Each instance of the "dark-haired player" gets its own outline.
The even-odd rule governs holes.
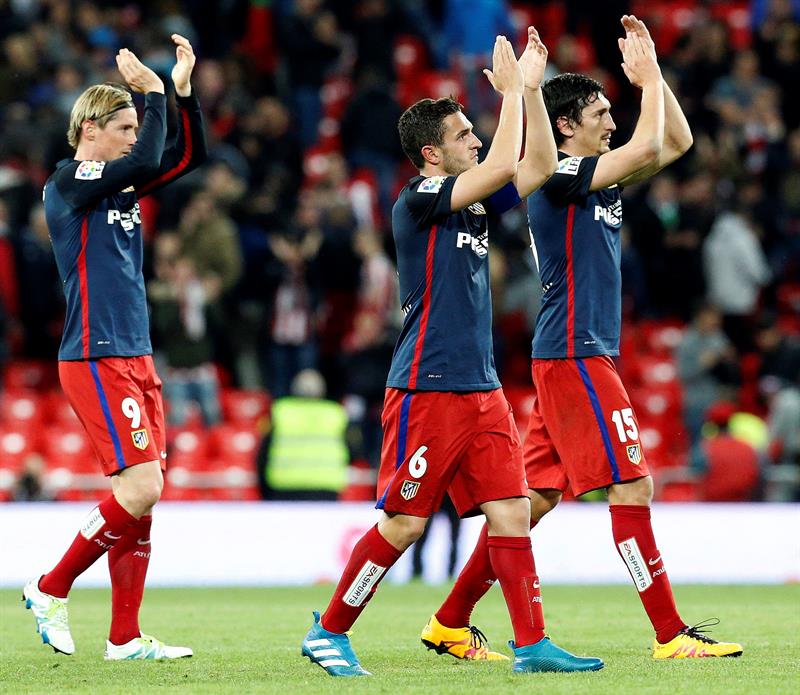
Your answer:
[[[174,33],[177,62],[171,73],[177,95],[179,119],[175,142],[166,147],[166,100],[162,80],[125,48],[116,57],[119,72],[133,91],[146,94],[141,129],[130,92],[120,85],[103,84],[90,87],[74,102],[67,139],[76,151],[74,159],[62,161],[44,186],[44,203],[50,235],[67,300],[67,312],[59,359],[59,377],[64,391],[87,432],[105,473],[111,479],[112,493],[91,511],[65,555],[51,571],[28,583],[22,592],[26,607],[33,611],[43,642],[68,655],[76,650],[68,625],[67,596],[75,579],[107,552],[112,590],[112,620],[105,653],[106,660],[175,658],[193,655],[190,648],[169,646],[139,631],[138,616],[150,554],[151,510],[160,497],[166,460],[164,418],[160,380],[153,366],[142,265],[143,251],[138,199],[187,173],[205,159],[206,151],[200,108],[189,82],[196,58],[188,40]]]
[[[684,154],[692,144],[691,131],[678,103],[661,75],[652,41],[644,24],[631,15],[621,18],[627,37],[619,40],[626,77],[642,91],[641,114],[629,143],[611,151],[610,142],[615,127],[602,85],[584,75],[561,74],[543,84],[543,94],[559,150],[559,165],[553,177],[528,199],[529,221],[544,291],[534,339],[532,369],[535,399],[525,442],[525,463],[531,501],[531,527],[557,505],[568,484],[577,495],[599,488],[607,489],[615,544],[631,575],[656,634],[652,655],[658,659],[741,655],[742,645],[716,642],[705,635],[700,626],[688,627],[678,614],[660,551],[656,547],[649,517],[653,488],[641,444],[637,419],[611,358],[619,354],[621,310],[620,246],[619,231],[622,221],[620,188],[647,178]],[[475,550],[437,615],[451,624],[468,625],[472,610],[494,580],[484,531]]]
[[[478,163],[480,143],[459,104],[452,99],[423,100],[410,107],[399,120],[402,147],[421,174],[408,181],[393,209],[392,219],[405,320],[388,377],[383,416],[384,439],[378,489],[379,522],[357,542],[324,616],[318,614],[302,645],[302,653],[332,676],[366,676],[346,635],[389,569],[423,532],[427,519],[438,507],[446,490],[461,516],[485,513],[489,530],[488,551],[510,613],[516,642],[514,670],[593,670],[603,667],[600,659],[575,657],[551,643],[544,635],[540,593],[528,533],[530,511],[519,437],[495,371],[491,339],[491,305],[488,262],[489,238],[500,214],[543,183],[556,167],[555,150],[539,88],[547,53],[535,30],[530,27],[528,44],[518,65],[509,41],[499,36],[494,45],[493,72],[484,72],[503,98],[497,131],[484,162]],[[489,652],[477,630],[466,627],[445,634],[454,634],[453,644],[477,658],[506,658]],[[525,157],[517,164],[523,135],[522,120],[523,94],[528,122]]]

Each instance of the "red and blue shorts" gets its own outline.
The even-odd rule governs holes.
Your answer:
[[[162,383],[156,372],[151,355],[134,357],[111,357],[93,360],[59,361],[59,376],[63,390],[87,432],[94,450],[100,461],[105,475],[113,475],[127,467],[155,460],[159,460],[163,471],[166,467],[166,437],[161,389]]]
[[[574,359],[533,359],[532,364],[534,399],[524,446],[524,456],[527,479],[530,489],[557,489],[563,491],[570,485],[575,495],[650,475],[639,438],[639,425],[627,394],[611,358],[607,356]]]
[[[378,500],[376,507],[388,512],[427,518],[439,508],[444,494],[448,492],[460,517],[478,514],[481,504],[495,500],[527,496],[521,443],[510,407],[501,389],[479,392],[437,392],[409,391],[387,388],[382,419],[384,435],[377,492]]]

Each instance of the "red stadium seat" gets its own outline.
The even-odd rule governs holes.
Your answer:
[[[5,367],[4,376],[5,390],[29,389],[40,390],[53,384],[57,384],[57,364],[48,362],[35,360],[14,360]]]
[[[245,423],[254,424],[267,414],[270,406],[270,398],[266,392],[258,390],[223,389],[221,396],[221,403],[224,421],[232,423]]]
[[[47,486],[53,490],[56,500],[81,500],[96,499],[97,495],[108,490],[110,486],[95,455],[85,431],[80,424],[75,425],[59,425],[50,427],[41,434],[41,449],[47,464],[46,474]]]
[[[43,413],[42,398],[38,392],[30,390],[14,390],[0,394],[0,422],[19,427],[32,428],[36,426],[42,418]]]
[[[398,81],[402,83],[405,82],[416,81],[421,73],[428,68],[428,57],[425,43],[418,37],[410,35],[399,35],[395,42],[393,54],[393,62]]]
[[[73,408],[61,390],[51,390],[45,394],[43,400],[44,402],[45,416],[48,422],[57,425],[74,426],[80,422]]]

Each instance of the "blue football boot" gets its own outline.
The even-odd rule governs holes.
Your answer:
[[[302,643],[301,654],[307,657],[326,671],[329,675],[339,677],[368,676],[372,674],[362,668],[351,646],[349,638],[346,634],[333,633],[324,629],[320,622],[320,613],[313,610],[314,622]]]
[[[604,663],[601,659],[593,657],[580,657],[572,654],[552,643],[549,637],[546,636],[534,644],[521,647],[516,647],[513,640],[508,642],[514,653],[513,671],[518,673],[535,672],[566,672],[595,671],[604,668]]]

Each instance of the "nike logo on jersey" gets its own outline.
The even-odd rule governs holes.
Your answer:
[[[140,545],[147,545],[151,543],[150,539],[145,540],[139,539],[137,539],[137,544]]]
[[[104,532],[105,537],[111,540],[118,540],[123,536],[121,535],[115,536],[108,531]]]
[[[649,566],[653,566],[658,563],[661,559],[661,555],[660,554],[657,558],[648,560],[648,564]]]
[[[121,212],[118,210],[109,210],[107,216],[107,223],[111,225],[118,221],[125,231],[132,231],[137,224],[141,224],[140,211],[139,205],[137,202],[132,209],[126,212]]]
[[[456,245],[458,249],[468,245],[476,255],[482,258],[486,256],[488,252],[488,232],[484,232],[478,237],[474,237],[466,232],[459,232],[457,235]]]

